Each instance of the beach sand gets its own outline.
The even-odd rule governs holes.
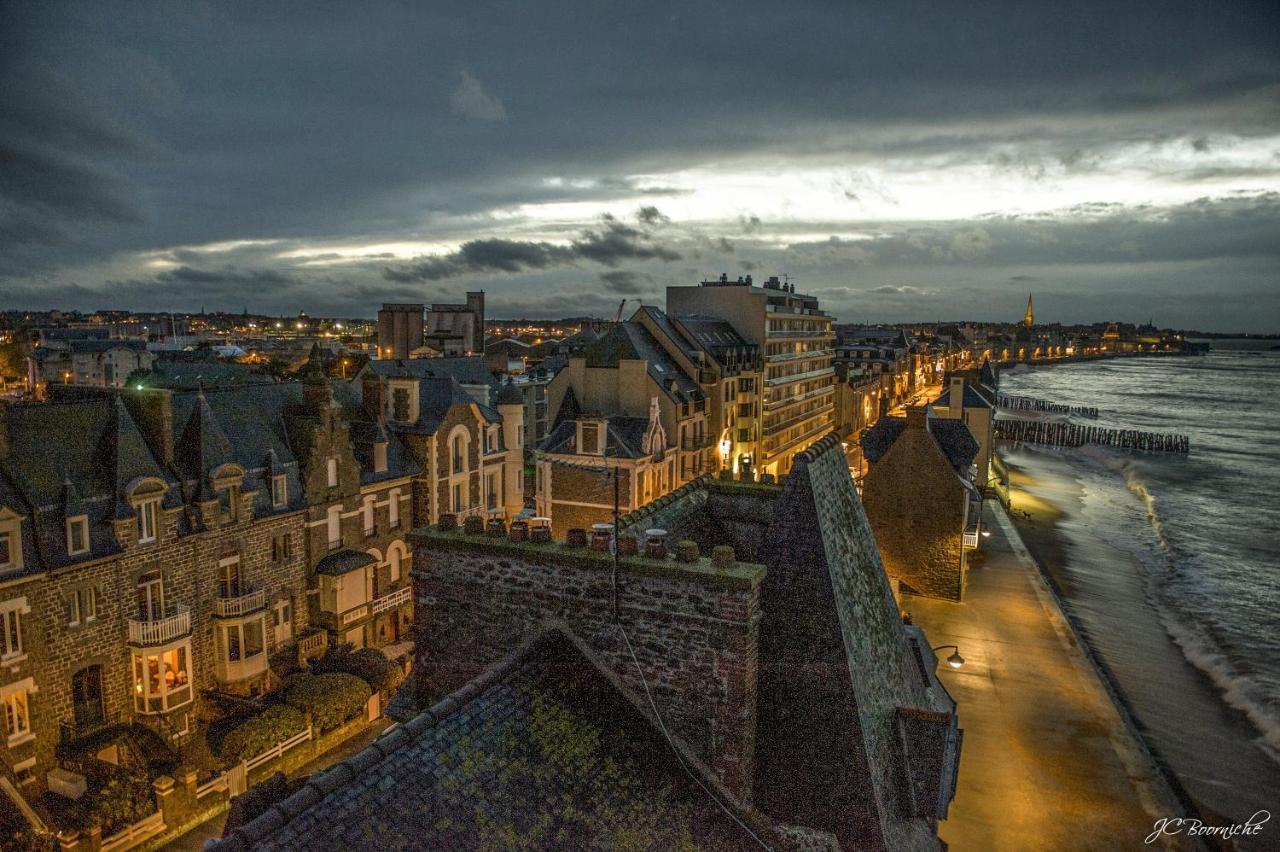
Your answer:
[[[1276,766],[1249,743],[1258,734],[1243,716],[1225,705],[1206,676],[1187,661],[1147,599],[1142,571],[1127,551],[1105,540],[1084,510],[1086,495],[1068,461],[1052,454],[1005,446],[1001,452],[1010,480],[1010,519],[1059,600],[1123,716],[1160,767],[1184,810],[1213,826],[1240,822],[1260,808],[1276,808],[1264,791],[1274,781]],[[1258,779],[1258,790],[1224,787],[1215,777],[1234,773]],[[1265,839],[1239,842],[1243,849],[1275,848]]]

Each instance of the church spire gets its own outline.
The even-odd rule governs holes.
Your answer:
[[[1034,313],[1031,293],[1029,293],[1027,305],[1023,320],[1024,324],[1027,328],[1031,328],[1034,323]]]

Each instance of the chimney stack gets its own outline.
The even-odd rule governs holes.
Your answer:
[[[174,427],[172,397],[172,391],[165,389],[150,388],[138,391],[127,392],[123,395],[126,405],[149,445],[163,466],[171,466],[174,459]]]
[[[926,429],[927,409],[923,406],[908,406],[906,413],[906,424],[905,429]]]

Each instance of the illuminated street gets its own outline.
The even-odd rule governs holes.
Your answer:
[[[1105,691],[1078,647],[1022,543],[1010,544],[1011,525],[999,508],[989,504],[985,514],[992,536],[984,540],[986,563],[971,568],[964,603],[907,596],[902,603],[935,644],[956,643],[966,663],[958,670],[940,666],[940,678],[959,704],[964,740],[956,797],[939,834],[957,852],[976,850],[1142,848],[1146,828],[1169,809],[1143,805],[1151,800],[1151,773]]]

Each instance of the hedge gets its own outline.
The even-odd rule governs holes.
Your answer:
[[[356,676],[365,681],[374,692],[391,693],[401,684],[404,678],[403,668],[390,660],[380,651],[374,648],[353,649],[349,643],[333,647],[321,658],[313,662],[313,671],[317,673],[340,672]]]
[[[335,672],[319,674],[301,673],[292,675],[285,679],[281,690],[286,704],[310,714],[313,724],[322,731],[334,728],[358,714],[364,707],[372,692],[368,684],[360,678],[346,673]]]
[[[305,717],[299,709],[288,705],[274,705],[269,707],[260,715],[250,718],[227,733],[219,746],[219,756],[231,760],[250,758],[266,752],[278,743],[300,733],[306,726]]]

